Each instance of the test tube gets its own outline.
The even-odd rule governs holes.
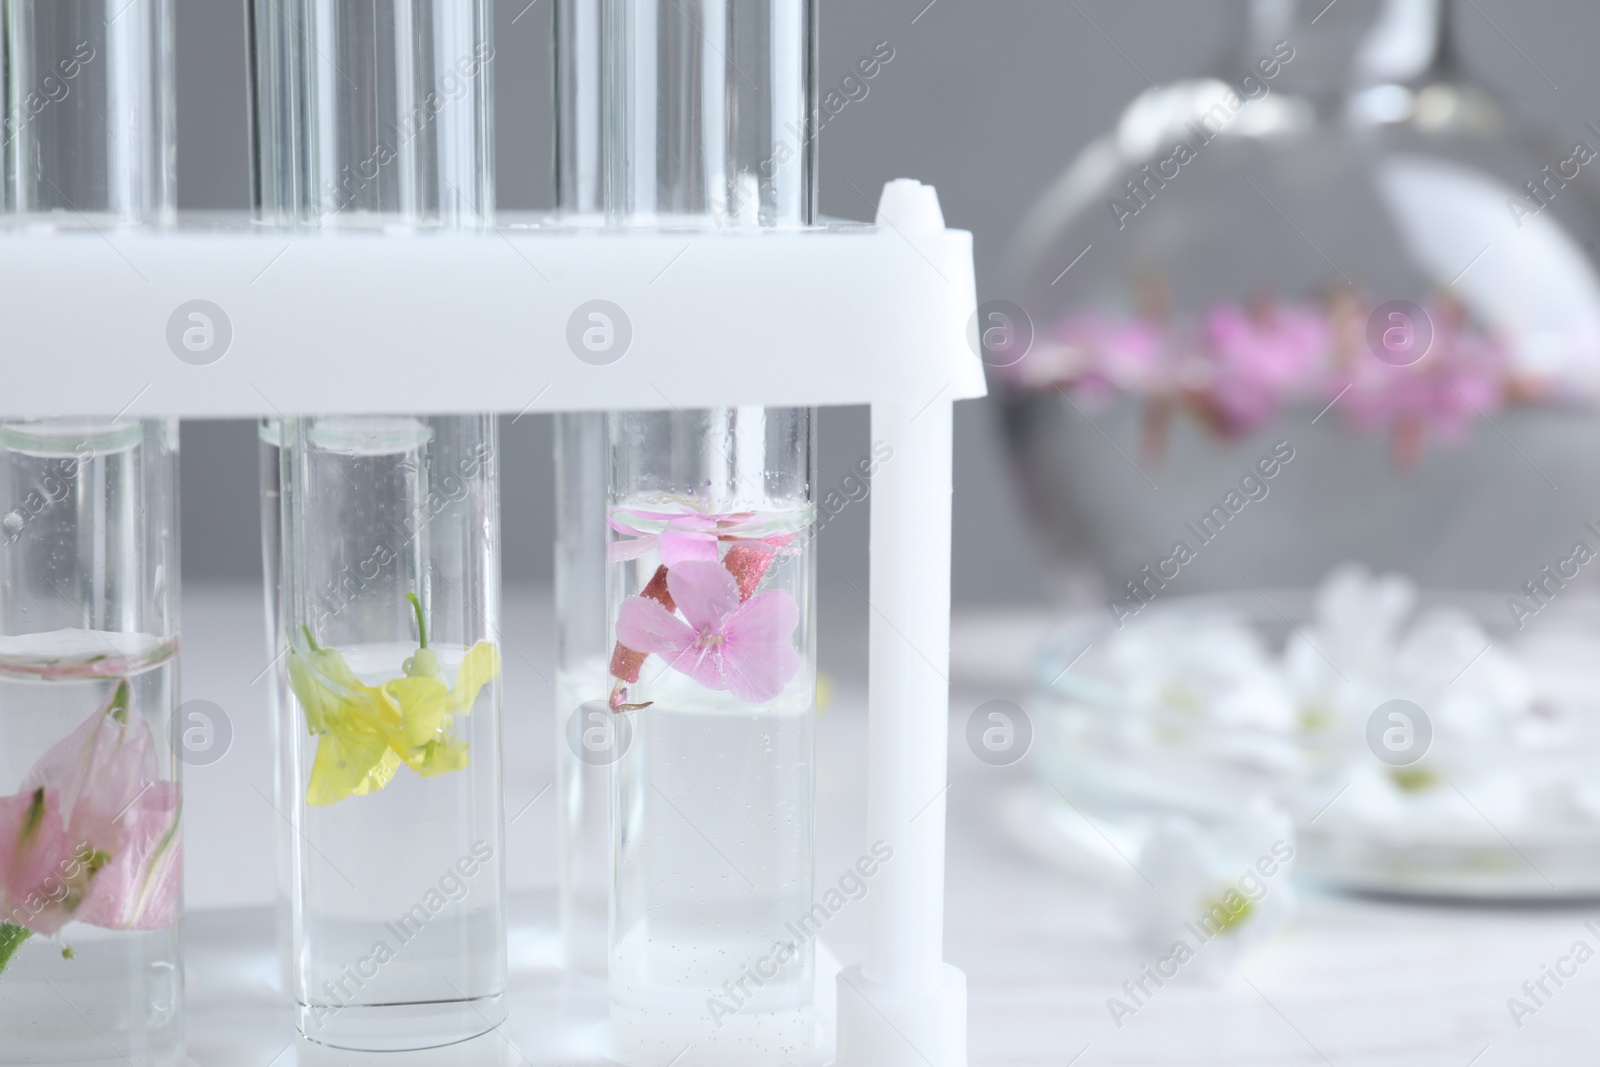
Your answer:
[[[816,87],[816,14],[813,0],[604,0],[603,186],[608,214],[625,224],[731,228],[811,226],[816,216],[816,138],[820,131]]]
[[[172,215],[175,156],[171,70],[172,0],[6,0],[0,7],[4,25],[0,35],[0,156],[0,214],[29,225],[102,226],[170,221]]]
[[[262,534],[263,598],[267,643],[271,658],[265,671],[271,734],[273,738],[273,807],[282,814],[292,810],[296,793],[294,764],[291,755],[295,747],[296,725],[285,704],[288,645],[282,604],[281,423],[278,418],[265,418],[258,421],[258,463],[261,491],[260,517]],[[293,986],[292,923],[293,872],[292,835],[280,829],[275,838],[276,899],[274,909],[274,923],[279,952],[280,988],[287,993]]]
[[[812,410],[748,408],[621,414],[610,416],[611,706],[624,742],[616,776],[616,885],[612,906],[611,1019],[618,1056],[630,1067],[662,1067],[681,1055],[680,1064],[787,1065],[805,1063],[815,1051],[813,872],[815,683],[814,416]]]
[[[612,716],[606,706],[606,510],[605,415],[595,412],[570,412],[554,416],[556,505],[555,590],[557,613],[557,671],[554,721],[558,818],[558,896],[563,963],[569,972],[605,978],[608,958],[608,903],[612,880],[610,768],[619,755]],[[601,143],[603,87],[602,10],[597,0],[559,0],[555,6],[557,115],[556,130],[557,194],[563,224],[595,227],[604,221],[604,177]]]
[[[619,721],[613,809],[616,867],[611,906],[610,1013],[615,1056],[630,1067],[781,1066],[804,1064],[818,1053],[813,903],[815,658],[814,409],[721,408],[608,413],[609,705]],[[612,224],[748,231],[809,226],[814,221],[814,7],[808,0],[608,0],[605,10],[604,190]]]
[[[0,422],[0,1029],[0,1062],[174,1067],[183,1062],[182,848],[178,705],[178,426],[173,420],[63,417]],[[0,225],[75,228],[165,223],[172,216],[171,15],[169,0],[8,0],[0,4]]]
[[[601,0],[556,0],[554,12],[556,83],[556,180],[558,205],[564,224],[600,221],[606,206],[606,176],[602,144],[605,114],[603,30],[605,17]]]
[[[178,621],[177,424],[169,420],[52,419],[0,425],[0,857],[0,1062],[174,1067],[183,1062],[182,855],[178,704]]]
[[[301,1034],[324,1045],[369,1051],[429,1048],[469,1038],[497,1026],[505,1013],[506,961],[500,748],[498,491],[495,422],[489,415],[338,415],[286,418],[281,435],[282,597],[293,771],[292,967]],[[350,4],[332,0],[250,0],[254,205],[262,223],[330,229],[478,228],[493,219],[491,74],[494,55],[488,0],[436,0],[428,4]],[[347,767],[377,759],[361,782],[345,783],[322,773],[344,755]],[[375,735],[359,725],[369,712],[387,725]]]
[[[416,1050],[457,1043],[495,1028],[505,1017],[506,963],[500,737],[499,545],[495,423],[492,417],[329,416],[285,419],[282,429],[283,618],[287,637],[288,708],[295,724],[294,871],[293,923],[296,1002],[301,1033],[322,1045],[366,1051]]]
[[[495,54],[489,0],[435,0],[431,3],[342,4],[339,0],[247,0],[250,59],[252,182],[256,213],[265,222],[386,228],[431,227],[472,228],[488,224],[494,211],[491,72]]]
[[[606,586],[606,422],[603,414],[562,412],[555,417],[557,525],[554,577],[557,614],[557,665],[555,714],[558,806],[559,912],[564,965],[572,972],[605,978],[608,958],[607,924],[613,865],[610,814],[610,772],[621,753],[615,721],[606,704],[608,645]]]

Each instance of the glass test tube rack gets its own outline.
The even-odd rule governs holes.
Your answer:
[[[557,224],[503,225],[494,233],[368,234],[251,233],[247,225],[76,233],[0,232],[0,315],[7,324],[5,418],[37,418],[56,413],[67,381],[75,414],[136,419],[345,414],[572,411],[871,405],[873,438],[894,450],[874,476],[871,498],[869,840],[888,843],[894,855],[873,880],[866,957],[837,975],[837,1064],[857,1067],[965,1064],[966,979],[942,961],[952,414],[954,401],[984,395],[984,376],[968,337],[976,308],[970,234],[946,228],[933,188],[903,179],[886,186],[875,226],[841,224],[757,234],[565,229]],[[350,353],[384,352],[383,374]],[[443,349],[455,353],[446,373],[436,358]]]

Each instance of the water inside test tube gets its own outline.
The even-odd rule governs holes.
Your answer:
[[[499,912],[500,855],[493,839],[474,836],[477,783],[464,773],[423,780],[403,767],[388,786],[373,794],[307,810],[303,829],[310,847],[301,955],[304,996],[300,1010],[306,1035],[319,1043],[342,1047],[411,1049],[422,1034],[441,1044],[485,1033],[504,1018],[504,944]],[[373,644],[337,648],[358,678],[372,686],[398,676],[398,664],[417,650],[414,645]],[[433,646],[448,677],[459,667],[465,648]],[[315,756],[315,741],[301,736],[301,758],[308,763]],[[473,710],[487,709],[493,698],[486,688]]]
[[[803,622],[798,633],[781,635],[801,652],[800,668],[774,698],[754,704],[705,686],[656,655],[647,660],[628,698],[650,706],[625,713],[631,735],[617,770],[616,815],[621,820],[611,968],[613,1038],[620,1058],[632,1067],[678,1064],[777,1067],[806,1063],[815,1052],[817,1021],[814,1003],[815,927],[806,923],[812,908],[814,825],[814,667]],[[742,511],[714,550],[723,556],[741,541],[784,544],[758,589],[795,598],[803,621],[809,593],[809,506],[766,512]],[[642,589],[661,562],[658,550],[624,563],[623,589]],[[625,522],[645,535],[674,526],[674,519],[638,519],[661,511],[645,502]],[[704,514],[689,508],[681,514],[690,526],[704,527]]]
[[[561,856],[559,898],[564,963],[571,970],[604,978],[607,968],[608,904],[613,869],[609,811],[611,766],[614,754],[615,734],[606,700],[604,660],[557,669],[555,685],[557,718],[556,756],[558,777]]]
[[[486,1032],[504,1020],[506,953],[503,922],[503,864],[498,829],[497,679],[484,686],[468,711],[454,719],[475,762],[460,770],[424,778],[403,765],[384,788],[319,807],[297,800],[303,847],[297,850],[300,927],[295,931],[300,1023],[304,1035],[321,1045],[377,1051],[445,1046]],[[387,581],[362,567],[375,528],[392,542],[392,551],[426,560],[429,524],[419,516],[431,499],[423,456],[432,432],[419,419],[323,419],[310,430],[325,490],[346,501],[349,541],[355,565],[344,588],[351,599],[331,612],[330,631],[346,611],[353,631],[377,601],[359,601],[362,581]],[[416,641],[333,641],[326,646],[338,653],[361,684],[374,687],[402,676],[405,662],[419,650]],[[305,789],[320,741],[306,729],[304,710],[292,689],[297,789]],[[468,647],[436,640],[429,643],[445,679],[455,678]]]
[[[48,567],[7,573],[6,623],[13,636],[0,637],[0,794],[14,793],[39,758],[105,707],[120,682],[128,685],[128,711],[150,729],[156,774],[165,780],[175,777],[172,742],[178,693],[177,638],[121,629],[142,624],[140,592],[128,589],[121,598],[107,591],[107,574],[135,575],[143,537],[127,533],[141,509],[144,431],[138,423],[119,425],[88,421],[54,420],[0,427],[17,506],[3,518],[5,563],[16,566],[45,558]],[[181,933],[178,923],[151,930],[107,929],[72,920],[51,937],[34,934],[20,946],[0,977],[0,1062],[147,1067],[178,1067],[183,1051]],[[33,625],[51,628],[18,633]],[[27,899],[11,903],[26,911]]]
[[[72,921],[50,939],[35,935],[21,946],[0,978],[0,1062],[174,1067],[181,1062],[182,1032],[179,1010],[182,991],[178,926],[146,931],[105,929]],[[168,737],[177,688],[176,642],[143,635],[84,630],[66,630],[0,639],[0,709],[3,713],[7,755],[0,755],[0,776],[10,783],[27,772],[8,754],[22,752],[36,755],[71,732],[105,703],[120,679],[129,681],[132,710],[149,718],[154,737]]]

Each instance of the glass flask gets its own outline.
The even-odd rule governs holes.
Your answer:
[[[813,554],[815,410],[752,407],[681,410],[607,414],[608,705],[616,717],[613,817],[616,871],[610,906],[612,1056],[630,1067],[800,1064],[816,1052],[815,925],[808,926],[814,875],[815,562]],[[812,225],[815,215],[815,9],[808,0],[762,2],[619,0],[603,7],[601,125],[602,208],[614,224],[748,232]]]
[[[176,159],[173,124],[171,0],[6,0],[0,4],[0,22],[5,28],[0,54],[0,214],[14,223],[95,226],[170,220]]]
[[[0,424],[0,727],[0,1029],[0,1063],[176,1067],[184,1061],[183,1023],[181,774],[179,756],[177,423],[169,420],[56,419]]]
[[[1600,149],[1600,133],[1581,127],[1545,135],[1513,114],[1462,66],[1452,44],[1449,0],[1364,0],[1327,7],[1309,0],[1239,0],[1233,52],[1204,76],[1150,89],[1132,100],[1112,130],[1086,147],[1026,216],[1008,255],[1006,293],[1027,318],[1011,341],[1001,326],[987,350],[1017,481],[1062,595],[1078,604],[1126,599],[1130,581],[1170,557],[1175,540],[1282,441],[1296,456],[1253,515],[1195,549],[1179,586],[1187,592],[1273,585],[1309,588],[1347,559],[1403,572],[1432,587],[1491,589],[1520,586],[1552,527],[1578,526],[1584,497],[1600,489],[1600,469],[1583,460],[1600,441],[1590,410],[1600,378],[1600,287],[1590,253],[1600,235],[1600,187],[1593,168],[1573,161]]]
[[[295,994],[301,1033],[320,1044],[372,1052],[445,1046],[487,1032],[504,1020],[507,977],[500,742],[499,550],[496,429],[492,416],[287,418],[282,426],[283,614],[287,643],[288,706],[295,725],[293,822]]]
[[[1263,794],[1294,814],[1302,840],[1301,872],[1359,888],[1463,896],[1562,896],[1600,886],[1600,824],[1583,768],[1600,755],[1600,708],[1590,666],[1600,627],[1586,562],[1600,545],[1588,504],[1600,490],[1595,390],[1600,381],[1600,283],[1592,258],[1600,233],[1599,130],[1587,126],[1545,135],[1516,117],[1459,62],[1447,0],[1263,1],[1237,4],[1236,51],[1206,75],[1142,92],[1036,204],[1010,250],[1007,301],[986,306],[983,341],[1018,485],[1072,621],[1046,647],[1035,681],[1052,711],[1044,764],[1050,780],[1132,857],[1164,814],[1219,824]],[[1510,853],[1498,829],[1539,859]]]

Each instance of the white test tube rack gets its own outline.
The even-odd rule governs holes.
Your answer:
[[[971,234],[946,228],[935,191],[912,180],[887,184],[874,226],[843,223],[792,231],[611,231],[508,222],[483,233],[406,231],[289,233],[254,230],[244,218],[158,230],[74,228],[0,229],[0,317],[6,332],[0,418],[75,416],[217,418],[339,413],[541,412],[715,407],[871,405],[872,436],[895,450],[872,477],[871,516],[868,839],[889,841],[896,851],[869,893],[866,958],[838,975],[837,1067],[965,1067],[966,978],[943,960],[953,403],[985,395],[983,368],[971,339],[976,307]],[[600,299],[622,310],[622,321],[592,320],[579,309]],[[580,359],[568,338],[598,324]]]

